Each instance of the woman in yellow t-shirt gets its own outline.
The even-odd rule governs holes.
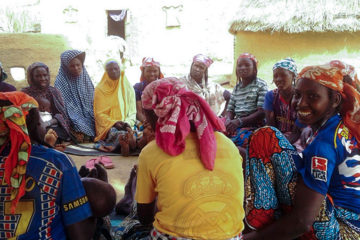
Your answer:
[[[146,87],[142,96],[142,102],[146,118],[155,130],[156,141],[150,142],[142,151],[139,157],[138,174],[136,196],[138,217],[142,224],[154,224],[150,235],[155,239],[240,239],[243,228],[244,211],[243,207],[244,187],[243,180],[242,159],[236,147],[231,140],[221,133],[225,131],[225,127],[222,121],[215,115],[206,101],[194,93],[186,89],[185,84],[174,78],[166,78],[152,82]],[[155,214],[155,204],[157,210]]]

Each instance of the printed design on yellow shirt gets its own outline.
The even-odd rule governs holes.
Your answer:
[[[227,175],[220,171],[216,170],[214,171],[203,171],[189,178],[184,185],[184,195],[192,200],[185,209],[184,208],[177,217],[176,224],[178,231],[187,236],[200,236],[205,232],[210,235],[215,239],[223,238],[224,234],[236,235],[236,232],[231,232],[239,228],[234,225],[239,223],[238,218],[239,218],[238,213],[233,209],[237,209],[236,205],[240,203],[232,196],[240,190],[236,180],[231,176]]]

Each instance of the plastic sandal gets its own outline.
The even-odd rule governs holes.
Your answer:
[[[106,156],[100,156],[99,159],[99,163],[103,165],[106,169],[111,169],[115,167],[115,166],[112,161],[110,157]]]
[[[95,168],[95,164],[98,163],[99,163],[99,159],[98,158],[94,158],[92,159],[88,159],[90,160],[86,161],[85,166],[87,168],[90,170],[94,168]]]

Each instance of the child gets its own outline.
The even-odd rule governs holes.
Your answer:
[[[265,116],[263,108],[264,101],[267,90],[267,85],[265,81],[257,77],[257,60],[251,53],[244,53],[239,56],[237,62],[236,73],[238,82],[233,91],[230,98],[227,109],[226,126],[227,133],[238,147],[242,155],[245,156],[245,149],[247,145],[249,136],[253,130],[264,125],[264,116]]]

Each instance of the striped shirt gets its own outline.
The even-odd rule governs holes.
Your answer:
[[[235,113],[235,117],[244,117],[249,115],[254,112],[259,108],[263,108],[266,92],[267,94],[267,85],[265,81],[257,77],[256,80],[252,82],[245,87],[241,87],[241,83],[239,83],[235,86],[231,95],[230,100],[228,104],[227,111]]]

